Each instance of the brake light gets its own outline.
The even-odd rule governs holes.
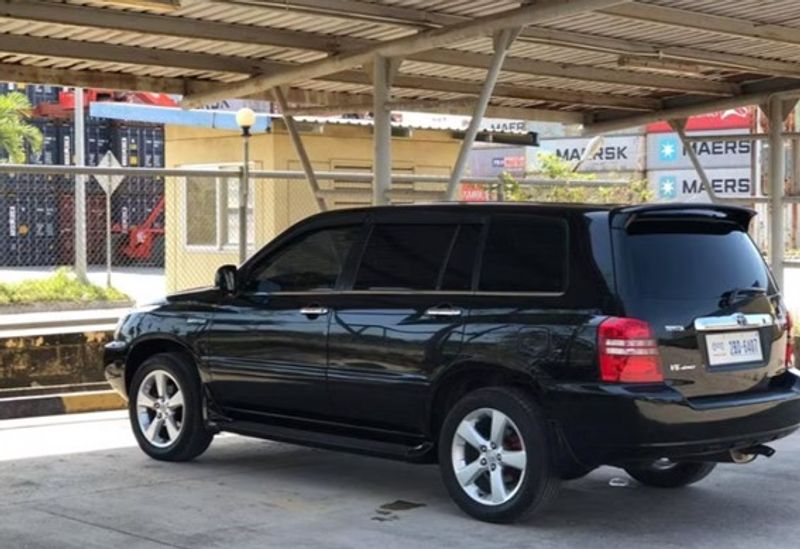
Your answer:
[[[786,315],[786,333],[787,337],[785,353],[785,364],[788,369],[794,365],[794,347],[792,335],[793,327],[793,320],[791,315],[787,310]]]
[[[657,344],[648,322],[632,318],[610,317],[602,322],[598,328],[599,363],[601,380],[607,382],[641,382],[648,383],[664,381]]]

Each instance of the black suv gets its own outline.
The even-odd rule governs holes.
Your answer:
[[[171,296],[161,304],[134,311],[122,321],[106,352],[106,377],[129,401],[130,420],[141,449],[158,460],[190,460],[203,452],[218,431],[421,462],[438,461],[449,494],[464,511],[483,520],[503,522],[522,518],[554,497],[560,480],[579,478],[601,464],[619,466],[645,485],[679,487],[705,478],[718,462],[746,462],[773,451],[764,444],[792,433],[800,422],[800,373],[791,367],[790,320],[770,272],[747,232],[753,211],[717,205],[651,205],[628,207],[519,204],[442,204],[343,210],[316,215],[293,226],[240,267],[221,266],[214,287]]]

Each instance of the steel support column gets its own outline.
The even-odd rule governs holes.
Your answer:
[[[677,133],[686,152],[697,174],[701,181],[702,186],[707,192],[712,203],[719,203],[721,199],[716,193],[693,147],[691,142],[688,138],[685,131],[687,120],[686,118],[679,120],[671,120],[669,123],[673,130]]]
[[[327,211],[327,206],[325,201],[320,195],[320,187],[315,175],[313,166],[309,158],[296,125],[294,118],[289,113],[288,103],[283,89],[279,87],[273,89],[273,95],[280,107],[286,127],[294,148],[307,179],[310,188],[320,210],[321,211]]]
[[[390,188],[391,182],[391,113],[387,107],[390,97],[392,63],[387,57],[375,56],[372,66],[373,86],[373,108],[374,126],[373,143],[374,147],[373,160],[373,205],[384,205],[389,203],[387,192]]]
[[[447,189],[446,199],[451,201],[456,198],[459,188],[459,184],[476,136],[479,130],[498,77],[509,48],[520,32],[519,28],[502,30],[494,35],[494,54],[486,75],[480,94],[475,105],[471,120],[464,136],[462,145],[455,163]]]
[[[769,193],[771,209],[770,220],[770,261],[773,273],[779,287],[783,288],[784,276],[784,248],[785,244],[784,223],[784,184],[786,167],[785,163],[783,131],[784,117],[784,100],[779,97],[772,97],[768,103],[769,119],[769,148]]]
[[[88,281],[87,274],[87,240],[86,235],[87,231],[86,202],[86,176],[78,173],[75,177],[74,200],[74,225],[75,229],[74,240],[74,269],[78,279],[84,282]],[[74,88],[75,106],[74,110],[75,160],[77,166],[85,166],[84,125],[84,100],[82,88]],[[110,224],[110,219],[106,219],[106,223]]]

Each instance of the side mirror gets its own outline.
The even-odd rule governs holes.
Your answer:
[[[234,265],[223,265],[216,271],[214,283],[215,287],[227,293],[235,293],[237,289],[237,267]]]

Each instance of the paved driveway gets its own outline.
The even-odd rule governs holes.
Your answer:
[[[725,465],[696,487],[674,491],[647,489],[631,481],[624,486],[611,486],[610,481],[625,475],[614,469],[602,468],[584,479],[566,484],[554,508],[532,522],[511,526],[486,525],[464,517],[448,499],[434,467],[406,464],[222,435],[205,455],[190,465],[153,462],[135,448],[123,414],[108,413],[0,422],[0,548],[156,548],[251,547],[255,548],[360,547],[372,549],[570,547],[600,548],[639,547],[717,547],[750,549],[797,546],[800,535],[800,435],[776,444],[777,456],[746,466]]]

